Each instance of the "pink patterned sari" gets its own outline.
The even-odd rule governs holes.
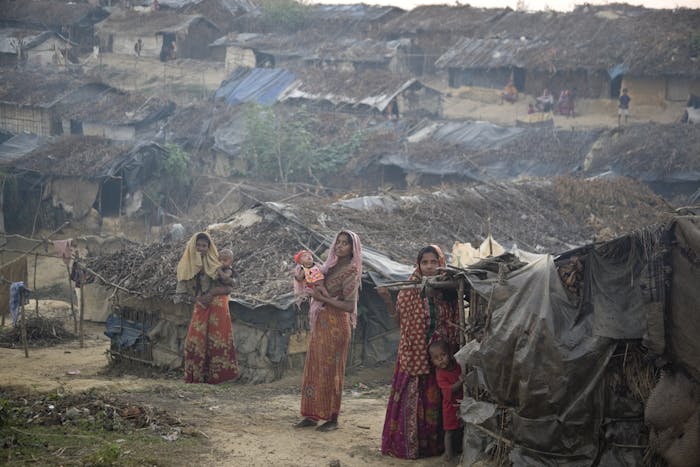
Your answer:
[[[420,289],[407,289],[398,293],[396,305],[401,331],[397,362],[395,367],[382,437],[382,453],[399,458],[412,459],[437,456],[444,450],[441,410],[441,392],[436,379],[435,370],[430,361],[428,354],[428,346],[437,339],[446,340],[454,351],[458,350],[459,338],[458,330],[453,324],[459,322],[456,300],[445,300],[441,292],[432,298],[422,297]]]

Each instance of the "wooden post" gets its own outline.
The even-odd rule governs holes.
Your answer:
[[[36,291],[37,289],[36,283],[37,271],[38,254],[35,254],[34,270],[33,279],[33,290]],[[39,316],[39,306],[38,299],[35,295],[35,312],[37,319]]]
[[[458,305],[460,325],[461,330],[460,335],[460,346],[465,345],[466,341],[465,330],[465,310],[464,303],[465,283],[465,279],[460,277],[458,284]]]
[[[472,288],[470,292],[470,303],[469,314],[470,312],[469,321],[470,323],[474,323],[477,319],[478,305],[479,307],[478,300],[478,296],[475,290]]]
[[[119,193],[118,217],[119,219],[121,218],[122,202],[122,198],[123,192],[122,194],[123,186],[122,179],[123,178],[119,177],[120,182]]]
[[[84,348],[84,335],[83,330],[84,308],[84,287],[85,285],[83,279],[84,275],[81,270],[81,274],[80,301],[79,310],[80,308],[79,330],[80,348]]]
[[[73,297],[74,291],[71,280],[71,273],[69,264],[66,264],[66,267],[68,275],[69,292],[70,300],[71,314],[73,319],[74,325],[74,333],[78,333],[77,324],[77,318],[75,310],[74,305]]]
[[[25,292],[22,290],[20,290],[20,308],[21,330],[21,338],[25,354],[25,358],[28,358],[28,352],[27,329],[26,316],[25,311],[24,300]]]
[[[40,193],[39,200],[37,208],[35,212],[32,229],[31,236],[33,238],[35,233],[37,221],[39,216],[40,209],[43,196],[43,183],[40,187]]]

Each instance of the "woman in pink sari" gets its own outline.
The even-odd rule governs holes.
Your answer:
[[[326,262],[320,268],[325,277],[325,285],[328,295],[324,295],[315,286],[312,291],[310,309],[311,336],[305,362],[302,386],[301,414],[304,418],[294,426],[297,428],[316,426],[319,419],[326,422],[316,428],[320,431],[330,431],[338,428],[338,418],[340,410],[345,367],[350,342],[351,328],[356,326],[358,292],[362,274],[362,251],[359,237],[351,231],[345,230],[337,234],[331,246]]]
[[[397,318],[400,326],[400,339],[397,359],[386,414],[381,449],[383,454],[406,459],[412,459],[437,456],[444,450],[441,410],[441,392],[436,380],[435,369],[430,360],[428,348],[435,340],[445,340],[453,353],[458,349],[459,342],[458,325],[459,321],[456,294],[449,290],[428,289],[424,292],[418,288],[399,291],[395,306],[387,289],[377,288],[378,293],[384,298],[389,312]],[[417,267],[409,279],[419,281],[425,276],[435,276],[439,267],[445,267],[445,258],[439,247],[432,245],[419,250],[417,261]]]

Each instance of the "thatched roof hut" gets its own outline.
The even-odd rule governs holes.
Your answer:
[[[67,2],[54,0],[26,0],[22,1],[0,0],[0,24],[7,26],[44,30],[49,30],[59,33],[67,40],[80,44],[84,51],[92,48],[94,31],[93,25],[107,17],[109,13],[102,8],[86,3]]]

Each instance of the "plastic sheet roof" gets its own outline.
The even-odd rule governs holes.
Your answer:
[[[6,53],[15,54],[16,52],[15,45],[18,37],[22,37],[24,50],[29,50],[43,43],[50,38],[55,37],[60,39],[67,43],[66,40],[54,32],[50,31],[33,31],[24,29],[6,28],[2,28],[0,31],[0,53]]]
[[[0,144],[0,165],[8,164],[16,160],[29,153],[43,144],[47,139],[34,134],[22,133],[12,137]]]
[[[232,74],[220,87],[215,94],[215,99],[221,99],[230,104],[237,104],[247,102],[255,102],[264,105],[271,105],[275,103],[283,92],[295,81],[295,75],[288,70],[282,69],[252,68],[254,69],[238,68]]]

